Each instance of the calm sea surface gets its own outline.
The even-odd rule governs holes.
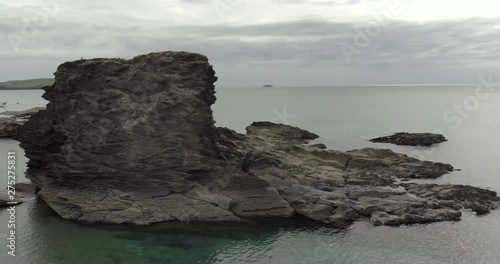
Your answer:
[[[112,228],[83,226],[62,220],[42,202],[34,198],[17,207],[17,257],[7,255],[6,239],[8,215],[5,210],[0,211],[0,264],[67,264],[90,264],[209,263],[260,263],[264,264],[325,263],[407,263],[411,264],[450,263],[473,263],[500,264],[500,210],[481,218],[465,211],[462,222],[398,227],[372,227],[369,223],[360,222],[341,232],[329,228],[298,225],[269,226],[245,232],[160,231],[151,229]],[[473,185],[500,192],[500,93],[482,89],[480,94],[475,94],[475,87],[357,87],[218,89],[218,101],[213,108],[217,125],[230,127],[242,133],[252,121],[267,120],[299,126],[322,136],[317,141],[335,149],[346,150],[367,147],[389,148],[418,158],[449,163],[462,170],[445,176],[435,182]],[[444,133],[450,141],[433,148],[402,147],[368,142],[369,138],[403,131]],[[0,102],[8,101],[8,110],[22,110],[47,103],[40,97],[43,91],[0,91]],[[25,170],[23,152],[14,140],[0,139],[0,188],[5,188],[7,184],[5,173],[7,151],[14,150],[18,153],[19,174]],[[26,181],[20,174],[18,182]]]

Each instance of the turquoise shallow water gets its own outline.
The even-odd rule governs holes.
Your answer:
[[[343,231],[301,223],[266,224],[244,231],[216,231],[176,230],[161,228],[115,228],[82,226],[60,219],[42,202],[34,198],[17,207],[17,257],[7,255],[5,235],[0,241],[0,263],[32,264],[103,263],[272,263],[412,263],[480,263],[491,264],[500,263],[500,210],[481,218],[465,211],[461,222],[453,223],[449,222],[396,228],[386,227],[373,227],[368,223],[360,222]],[[247,125],[256,120],[275,120],[306,128],[323,136],[318,141],[337,149],[345,150],[363,147],[385,147],[417,157],[449,163],[462,170],[448,175],[436,181],[479,186],[500,192],[500,149],[500,139],[497,135],[500,130],[500,122],[497,117],[500,112],[500,93],[492,93],[487,100],[481,100],[457,128],[455,122],[447,122],[442,116],[449,110],[474,96],[474,87],[332,87],[324,88],[220,89],[214,111],[217,125],[230,127],[242,132]],[[442,129],[450,141],[433,148],[413,148],[369,143],[369,138],[401,131],[430,131]],[[44,103],[40,91],[0,91],[0,101],[8,101],[10,110],[21,110]],[[5,161],[7,150],[17,150],[20,164],[26,162],[16,140],[0,140],[0,159]],[[0,233],[7,233],[7,211],[1,210],[0,215]],[[5,188],[7,179],[0,180],[0,188]],[[0,161],[0,171],[6,171],[5,164]],[[19,173],[26,168],[21,165]]]

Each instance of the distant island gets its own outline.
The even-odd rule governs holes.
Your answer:
[[[35,89],[39,89],[45,86],[49,86],[53,84],[55,79],[51,78],[40,78],[40,79],[18,80],[4,82],[0,82],[0,90],[24,90]]]
[[[265,85],[262,87],[275,87],[272,85]]]

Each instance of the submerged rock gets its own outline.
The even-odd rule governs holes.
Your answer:
[[[304,145],[310,140],[317,138],[317,134],[292,126],[258,121],[248,127],[246,135],[224,128],[215,128],[211,108],[215,100],[214,83],[217,79],[208,59],[202,55],[183,52],[160,52],[136,57],[130,60],[116,59],[81,60],[62,64],[58,69],[54,85],[45,89],[44,98],[50,101],[46,110],[33,115],[27,123],[20,128],[17,136],[29,159],[27,176],[39,190],[38,194],[63,218],[83,222],[128,223],[142,225],[168,221],[197,222],[246,222],[253,219],[291,217],[297,214],[337,227],[344,227],[359,219],[369,219],[373,224],[393,225],[458,220],[462,207],[480,212],[484,209],[492,210],[499,206],[496,194],[485,190],[464,186],[448,186],[455,192],[463,194],[459,200],[452,199],[440,191],[421,191],[431,187],[398,184],[401,180],[416,179],[433,179],[454,170],[451,165],[421,161],[388,150],[366,149],[343,152]]]
[[[8,195],[7,191],[4,191],[0,192],[0,208],[9,207],[13,205],[17,205],[22,203],[22,201],[16,198],[16,199],[11,200],[9,195]]]
[[[0,118],[0,138],[10,138],[14,136],[17,133],[18,127],[22,126],[25,122],[26,121],[17,121],[16,119],[12,118]]]
[[[28,183],[16,183],[13,187],[5,188],[4,190],[0,190],[0,207],[9,207],[12,205],[17,205],[25,202],[31,199],[35,199],[36,190],[35,186],[31,183],[27,182]]]
[[[37,112],[46,109],[43,107],[36,107],[23,111],[9,111],[0,113],[2,115],[10,116],[8,117],[0,118],[0,138],[11,138],[15,136],[19,127],[25,124],[27,120],[26,119]]]
[[[23,119],[28,118],[32,115],[38,112],[46,109],[46,107],[36,107],[21,111],[8,111],[0,113],[0,114],[5,115],[11,116],[14,118],[19,118]]]
[[[327,147],[325,144],[319,143],[321,144],[314,144],[310,145],[310,147],[322,149],[324,150],[328,148]]]
[[[378,138],[372,139],[369,141],[376,143],[390,143],[398,145],[415,146],[430,146],[447,141],[447,140],[444,136],[439,134],[425,133],[408,133],[402,132],[404,133],[397,133],[391,136],[380,137]]]
[[[30,182],[23,182],[19,183],[16,183],[14,187],[15,187],[16,192],[26,193],[31,194],[36,194],[36,187]]]

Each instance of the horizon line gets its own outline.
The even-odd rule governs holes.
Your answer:
[[[266,88],[270,89],[275,88],[294,88],[309,87],[313,88],[322,87],[393,87],[404,86],[408,87],[429,86],[470,86],[483,85],[480,83],[475,83],[465,84],[460,84],[376,84],[360,85],[362,84],[354,85],[302,85],[286,86],[288,85],[282,86],[274,85],[274,87],[251,86],[220,86],[214,85],[218,88]],[[500,83],[492,83],[492,85],[500,85]]]

